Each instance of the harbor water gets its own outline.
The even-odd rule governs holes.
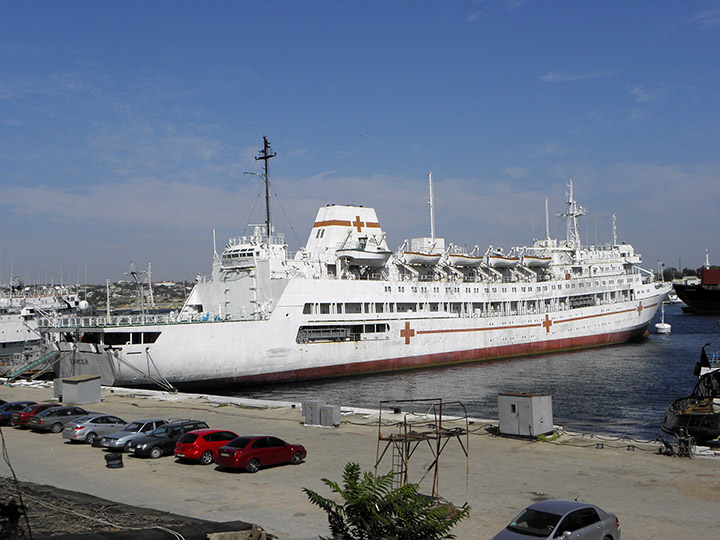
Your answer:
[[[313,400],[344,406],[378,408],[381,401],[429,399],[442,399],[446,413],[462,413],[462,408],[449,402],[462,402],[470,417],[497,420],[497,393],[510,392],[548,394],[552,396],[554,422],[568,431],[644,439],[653,439],[661,433],[660,424],[667,406],[675,399],[689,394],[697,381],[693,371],[703,345],[713,341],[708,350],[720,349],[720,330],[717,316],[703,316],[683,313],[679,304],[665,306],[665,321],[672,325],[671,335],[659,335],[654,332],[654,324],[659,321],[659,313],[650,325],[650,336],[646,341],[573,352],[525,357],[452,366],[346,378],[245,388],[226,393],[251,398],[299,402]]]

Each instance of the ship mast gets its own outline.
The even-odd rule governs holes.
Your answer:
[[[269,242],[272,235],[269,186],[268,163],[270,159],[276,156],[276,153],[272,151],[270,144],[264,135],[263,140],[264,145],[262,150],[260,150],[259,155],[255,157],[255,160],[260,161],[264,161],[264,175],[262,175],[265,183],[266,191],[266,226],[268,241]]]
[[[429,202],[430,212],[431,238],[434,242],[435,234],[434,209],[434,202],[432,182],[432,173],[430,170],[428,174],[429,184]]]
[[[567,243],[569,247],[577,248],[581,246],[581,241],[579,232],[577,219],[586,213],[586,210],[574,200],[572,179],[570,178],[568,183],[569,189],[566,202],[568,206],[567,212],[559,215],[563,217],[567,218]]]

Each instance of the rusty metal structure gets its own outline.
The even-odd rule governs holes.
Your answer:
[[[440,457],[443,451],[451,441],[457,441],[465,454],[466,460],[466,484],[469,472],[469,424],[465,405],[458,401],[445,402],[445,405],[459,405],[464,412],[463,416],[454,416],[452,422],[461,424],[461,426],[443,427],[443,399],[424,399],[385,401],[380,402],[378,421],[378,438],[375,467],[375,472],[377,476],[379,466],[390,449],[392,458],[393,486],[397,488],[410,482],[409,473],[410,460],[418,449],[428,447],[433,459],[425,468],[422,477],[414,483],[419,484],[430,474],[432,474],[432,488],[430,497],[439,503]],[[402,420],[383,426],[383,414],[391,408],[394,415],[400,414],[400,406],[416,409],[420,406],[424,406],[425,413],[407,412],[403,413]],[[445,418],[446,423],[450,422],[449,418]]]

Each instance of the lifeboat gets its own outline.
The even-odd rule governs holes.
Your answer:
[[[391,255],[390,251],[379,250],[373,251],[365,250],[358,248],[351,248],[349,249],[342,249],[337,251],[338,258],[345,259],[350,265],[361,266],[377,267],[385,265]]]
[[[484,259],[482,256],[476,256],[472,255],[455,253],[456,254],[450,253],[452,254],[448,254],[448,259],[451,265],[457,267],[478,267],[483,263]]]
[[[519,257],[505,255],[501,253],[488,253],[488,264],[495,268],[509,268],[514,267],[518,265],[520,261]]]
[[[547,256],[528,255],[524,255],[522,259],[523,265],[533,268],[545,268],[549,266],[552,261],[552,257]]]
[[[437,265],[440,261],[442,257],[441,253],[418,252],[412,251],[403,251],[402,258],[405,263],[411,265]]]

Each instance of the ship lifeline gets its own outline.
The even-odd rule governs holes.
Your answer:
[[[181,311],[174,316],[70,317],[43,320],[43,330],[57,333],[62,360],[58,363],[58,376],[100,373],[104,384],[132,386],[162,385],[189,388],[297,380],[406,369],[607,345],[643,336],[671,285],[656,281],[652,273],[639,267],[640,258],[631,245],[581,246],[577,224],[584,211],[574,200],[571,181],[566,204],[567,240],[546,238],[499,256],[496,248],[475,257],[433,236],[413,239],[396,252],[390,250],[374,208],[358,206],[330,205],[320,208],[305,246],[291,258],[282,236],[271,236],[270,211],[265,226],[256,226],[252,236],[231,240],[220,255],[214,254],[211,276],[198,280]],[[267,185],[267,161],[272,155],[267,141],[258,159],[265,159],[265,180]]]

